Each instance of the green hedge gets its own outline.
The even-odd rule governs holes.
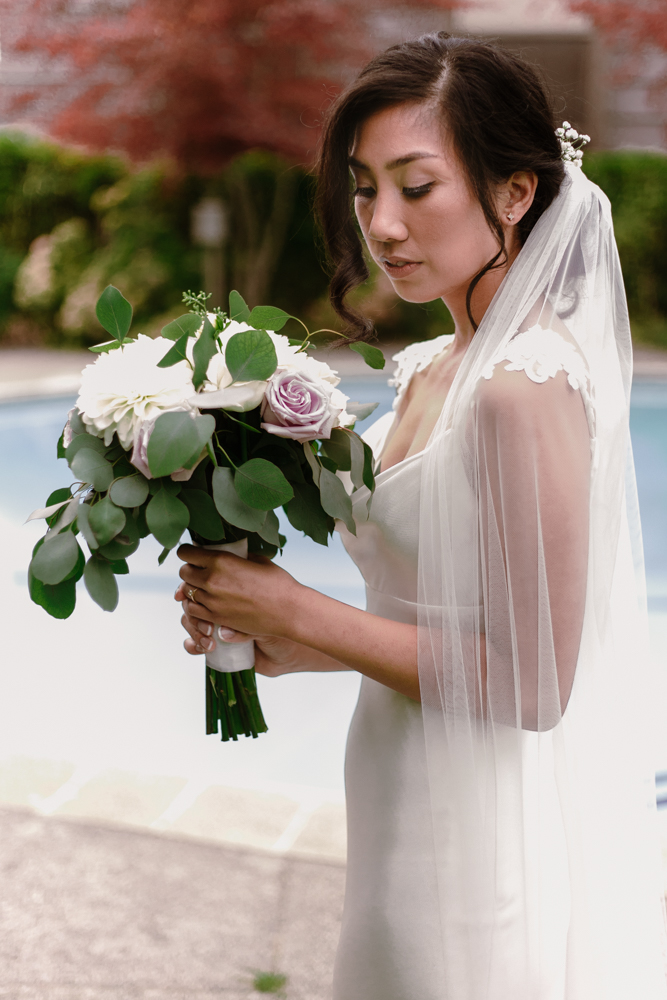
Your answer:
[[[337,324],[326,303],[326,278],[312,216],[313,177],[261,151],[244,155],[213,181],[179,176],[164,164],[137,171],[117,157],[88,155],[21,135],[0,132],[0,338],[26,322],[50,344],[74,346],[100,339],[93,305],[103,286],[112,281],[134,302],[138,321],[151,333],[179,309],[181,290],[201,286],[201,252],[190,244],[190,209],[204,195],[220,195],[230,207],[231,234],[227,250],[227,287],[243,287],[270,217],[276,190],[288,201],[287,230],[280,235],[281,251],[269,269],[271,279],[262,286],[261,297],[324,326]],[[653,153],[623,151],[586,154],[583,169],[610,197],[635,337],[667,346],[667,157]],[[382,339],[420,339],[453,329],[451,319],[441,302],[413,306],[385,294],[374,279],[354,294],[359,306],[373,316]]]
[[[205,183],[200,178],[179,176],[165,164],[137,171],[114,157],[92,157],[17,134],[0,133],[0,336],[13,333],[17,318],[28,319],[50,345],[73,346],[98,341],[101,332],[94,316],[94,304],[101,290],[111,281],[134,303],[136,316],[147,332],[155,332],[165,320],[178,313],[182,290],[201,287],[201,251],[190,243],[190,210],[203,195],[220,194],[231,207],[232,232],[227,251],[228,288],[239,271],[241,249],[253,251],[253,241],[248,236],[248,211],[242,218],[237,211],[239,176],[248,195],[246,208],[255,214],[255,239],[261,241],[277,180],[288,165],[264,152],[246,154],[218,178]],[[312,178],[298,169],[292,176],[288,229],[281,238],[284,247],[271,271],[272,279],[266,297],[291,311],[300,313],[325,293],[327,281],[314,248],[315,237],[311,212]]]
[[[583,163],[587,176],[601,187],[611,200],[614,224],[635,338],[667,347],[667,157],[657,153],[634,151],[608,151],[585,155]]]

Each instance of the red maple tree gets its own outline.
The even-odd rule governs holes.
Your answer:
[[[42,126],[54,138],[96,149],[122,150],[139,162],[165,153],[188,171],[209,174],[244,150],[263,147],[296,161],[309,161],[316,144],[318,117],[329,96],[372,52],[370,18],[377,12],[391,13],[396,0],[153,0],[137,0],[120,6],[117,0],[101,0],[88,15],[70,0],[23,0],[19,14],[14,0],[0,0],[0,7],[13,22],[13,50],[43,57],[48,65],[64,67],[63,83],[35,86],[4,98],[12,113]],[[448,9],[457,5],[458,0],[411,0],[413,6]]]
[[[570,0],[569,7],[575,12],[588,16],[613,51],[614,75],[619,82],[626,82],[641,75],[646,65],[646,57],[658,53],[667,53],[667,0]],[[655,100],[667,91],[667,68],[658,68],[649,83],[649,90]]]

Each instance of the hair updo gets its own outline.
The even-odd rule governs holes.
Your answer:
[[[324,122],[319,163],[316,205],[332,274],[329,297],[336,312],[345,321],[353,339],[366,339],[372,334],[372,323],[346,304],[346,295],[370,275],[350,207],[350,178],[348,161],[359,127],[376,112],[407,102],[429,102],[439,112],[474,193],[499,244],[499,253],[474,276],[467,291],[467,313],[476,329],[470,308],[471,294],[484,273],[507,262],[504,232],[495,207],[493,189],[517,171],[531,171],[539,178],[533,204],[516,226],[522,245],[537,221],[556,196],[565,172],[549,99],[535,70],[520,58],[491,44],[438,32],[391,47],[371,61],[352,84],[334,100]]]

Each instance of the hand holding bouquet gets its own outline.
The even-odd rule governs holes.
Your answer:
[[[152,534],[162,546],[161,563],[188,528],[194,544],[274,556],[285,543],[275,510],[282,506],[292,525],[325,546],[338,518],[354,533],[351,501],[336,471],[349,471],[355,489],[365,484],[372,495],[374,487],[372,452],[353,430],[354,422],[372,412],[374,405],[353,404],[337,387],[339,378],[329,366],[306,353],[312,334],[296,341],[278,333],[292,316],[272,306],[249,308],[237,292],[230,294],[229,313],[207,311],[204,293],[183,295],[190,311],[165,327],[160,338],[129,337],[133,307],[110,285],[97,302],[97,318],[114,339],[90,349],[101,356],[84,369],[80,394],[58,443],[58,456],[66,459],[75,480],[71,486],[55,491],[31,518],[46,518],[48,531],[35,547],[29,570],[30,597],[55,618],[68,618],[76,603],[76,582],[82,577],[92,599],[105,610],[114,611],[118,601],[117,575],[129,573],[127,558],[135,552],[142,538]],[[266,731],[256,691],[251,644],[219,646],[207,659],[207,733],[220,731],[223,740]],[[373,368],[385,365],[380,351],[366,344],[351,344]],[[86,558],[79,539],[84,539],[89,553]]]

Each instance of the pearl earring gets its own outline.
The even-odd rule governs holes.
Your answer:
[[[507,218],[509,222],[512,222],[514,217],[512,213],[510,213],[512,212],[508,213]]]

